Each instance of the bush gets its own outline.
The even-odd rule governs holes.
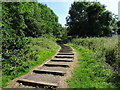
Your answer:
[[[37,65],[41,64],[44,61],[49,58],[57,52],[55,51],[59,48],[58,47],[54,40],[55,40],[55,38],[51,39],[50,39],[43,37],[35,38],[30,37],[26,38],[23,38],[29,40],[30,42],[29,44],[25,45],[25,48],[20,50],[21,51],[17,51],[20,52],[15,54],[10,55],[10,58],[8,59],[3,59],[2,62],[2,68],[3,66],[2,73],[2,83],[4,87],[8,81],[26,73],[30,71],[29,70],[36,66]],[[14,50],[12,53],[15,52]]]

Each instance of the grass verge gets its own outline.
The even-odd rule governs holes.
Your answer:
[[[114,84],[110,82],[109,81],[109,77],[110,79],[113,73],[113,71],[110,66],[110,65],[106,63],[102,63],[98,60],[96,58],[94,55],[95,55],[94,52],[93,52],[90,50],[81,46],[80,46],[73,44],[68,44],[68,45],[73,47],[77,51],[78,55],[79,66],[73,71],[73,75],[71,79],[67,81],[68,84],[70,88],[116,88]]]

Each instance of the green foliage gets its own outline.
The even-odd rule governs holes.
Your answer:
[[[3,27],[2,31],[3,35],[2,45],[3,53],[2,55],[3,59],[2,61],[3,63],[2,67],[4,68],[3,73],[7,75],[11,74],[15,75],[14,74],[13,72],[12,74],[13,68],[9,71],[6,70],[6,69],[11,67],[11,66],[16,67],[20,65],[23,61],[27,61],[25,60],[26,56],[26,53],[30,52],[28,47],[25,46],[30,42],[29,40],[25,38],[26,36],[35,37],[42,36],[40,35],[47,34],[51,34],[56,35],[56,37],[60,35],[61,26],[58,22],[58,18],[51,9],[44,5],[34,2],[28,3],[30,2],[8,2],[10,3],[3,2],[2,4],[3,8],[2,12],[3,14],[2,19]],[[25,57],[21,58],[22,54],[23,56],[25,53]],[[44,27],[43,24],[46,24]],[[5,68],[6,66],[8,68]],[[34,57],[34,54],[33,55]]]
[[[108,82],[108,79],[111,78],[112,74],[113,74],[113,70],[111,68],[107,63],[103,63],[95,57],[93,52],[91,50],[87,49],[84,48],[84,47],[73,44],[68,44],[73,47],[77,50],[77,51],[79,55],[78,56],[79,66],[75,69],[73,73],[73,77],[69,80],[67,81],[69,86],[71,87],[69,88],[116,88],[114,84],[110,82]]]
[[[30,2],[13,2],[5,3],[4,1],[3,6],[3,26],[7,28],[11,28],[17,31],[16,32],[16,33],[18,36],[21,29],[22,31],[25,35],[25,36],[29,36],[36,37],[41,36],[41,34],[53,33],[53,35],[59,36],[61,31],[62,27],[58,22],[58,18],[52,10],[45,5],[38,3],[34,2],[28,3]]]
[[[61,34],[61,37],[60,37],[63,42],[66,43],[70,40],[70,37],[68,35],[68,28],[67,27],[63,27]]]
[[[119,87],[120,85],[120,80],[119,82],[120,75],[119,71],[120,65],[120,60],[119,53],[120,53],[118,45],[119,44],[118,41],[118,36],[114,36],[110,38],[83,38],[73,39],[72,42],[77,47],[82,46],[86,49],[88,49],[93,52],[94,60],[96,60],[99,64],[100,62],[103,66],[106,65],[107,65],[108,68],[109,66],[114,70],[111,77],[107,78],[108,79],[107,82],[113,83],[113,84],[117,86],[115,87]],[[108,63],[109,65],[106,64]]]
[[[19,55],[18,53],[14,55],[12,54],[11,56],[9,61],[9,59],[5,59],[4,58],[3,63],[2,67],[3,65],[2,74],[3,74],[2,77],[3,77],[2,79],[2,83],[3,87],[7,85],[5,84],[12,79],[14,79],[14,78],[22,75],[28,72],[29,72],[29,70],[38,65],[44,63],[42,62],[49,58],[56,53],[56,51],[58,48],[57,44],[54,42],[55,38],[49,39],[47,37],[43,37],[37,38],[27,37],[29,38],[25,38],[31,41],[30,42],[27,46],[26,44],[26,48],[28,48],[28,51],[25,51],[24,49],[20,51],[19,50]]]
[[[5,86],[8,81],[27,72],[34,66],[40,64],[49,57],[54,54],[57,47],[55,43],[55,37],[60,37],[62,27],[58,22],[58,18],[54,12],[49,8],[45,5],[35,2],[3,2],[2,5],[2,31],[3,35],[2,44],[2,68],[3,82],[3,86]],[[41,36],[44,36],[41,38],[37,38]]]
[[[73,43],[77,45],[80,45],[91,50],[96,53],[96,57],[98,57],[100,59],[99,57],[105,57],[105,61],[111,65],[118,61],[118,51],[119,53],[118,46],[118,36],[113,36],[115,37],[107,38],[84,38],[78,39],[80,38],[76,39],[73,39],[72,42]],[[101,59],[103,62],[102,58]],[[120,67],[115,67],[118,68]]]
[[[70,10],[69,11],[69,16],[65,19],[67,20],[67,24],[69,27],[70,28],[69,31],[68,35],[70,35],[76,37],[76,36],[81,37],[85,37],[89,36],[87,37],[102,36],[111,36],[113,30],[112,30],[115,25],[115,20],[112,16],[112,13],[106,10],[104,5],[103,5],[98,2],[74,2],[71,6]]]
[[[45,5],[39,4],[39,6],[41,9],[40,16],[41,14],[41,25],[42,33],[45,34],[49,33],[53,33],[54,36],[59,37],[60,35],[60,31],[61,33],[62,28],[61,24],[58,23],[58,18],[52,10]]]

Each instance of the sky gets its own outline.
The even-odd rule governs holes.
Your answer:
[[[56,15],[57,15],[59,19],[58,20],[61,25],[62,23],[62,26],[65,26],[66,22],[66,18],[68,15],[69,9],[74,0],[39,0],[37,1],[43,4],[45,4],[54,11]],[[103,3],[106,7],[106,9],[117,15],[118,15],[118,3],[120,0],[96,0],[99,1],[102,5]],[[97,1],[95,0],[87,0],[90,1]]]

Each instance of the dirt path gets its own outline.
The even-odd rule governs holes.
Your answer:
[[[44,63],[42,65],[38,66],[32,70],[27,74],[13,80],[9,82],[7,87],[5,88],[68,88],[68,86],[66,82],[64,81],[70,79],[71,75],[71,71],[74,69],[77,64],[77,56],[73,49],[70,47],[60,43],[57,45],[60,45],[61,48],[57,53],[52,59],[48,60]]]

